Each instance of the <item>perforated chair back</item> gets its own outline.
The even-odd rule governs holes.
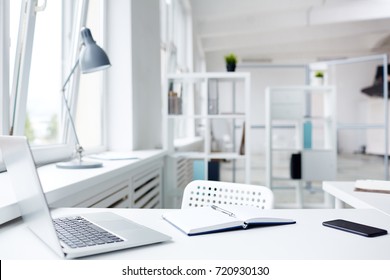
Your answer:
[[[268,188],[264,186],[242,184],[226,182],[196,180],[189,183],[185,188],[183,195],[181,208],[203,207],[213,205],[234,205],[253,206],[262,209],[272,209],[274,199],[273,192]]]

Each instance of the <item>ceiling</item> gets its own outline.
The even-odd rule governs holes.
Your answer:
[[[197,46],[201,54],[208,58],[216,55],[220,57],[233,51],[238,57],[240,62],[309,62],[382,53],[388,53],[390,49],[390,0],[190,0],[193,15],[194,33]]]

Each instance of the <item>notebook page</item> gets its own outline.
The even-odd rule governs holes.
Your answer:
[[[218,211],[214,210],[210,207],[206,207],[202,208],[193,208],[183,209],[176,211],[168,212],[163,214],[163,218],[165,219],[175,226],[183,231],[188,234],[204,232],[213,231],[221,229],[242,226],[243,222],[235,218]]]

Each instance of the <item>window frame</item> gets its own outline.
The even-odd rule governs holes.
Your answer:
[[[0,65],[0,118],[0,134],[7,134],[9,130],[9,91],[9,61],[10,51],[9,53],[10,39],[9,33],[10,25],[10,20],[9,15],[10,11],[9,0],[0,1],[0,18],[3,20],[0,20],[0,55],[2,58],[2,62]]]

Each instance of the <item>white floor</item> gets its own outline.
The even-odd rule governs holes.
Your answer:
[[[321,184],[323,182],[312,182],[301,187],[303,200],[300,204],[297,191],[298,181],[284,181],[278,182],[278,186],[273,189],[275,196],[275,204],[276,208],[327,208],[332,207],[333,200],[328,196],[324,195]],[[370,179],[385,180],[384,158],[380,156],[357,154],[343,154],[338,156],[337,181],[353,181],[357,179]],[[244,166],[237,161],[235,169],[231,161],[226,163],[222,163],[221,168],[220,181],[229,181],[244,182]],[[265,185],[265,159],[264,155],[252,155],[251,184]],[[281,157],[275,161],[274,169],[280,176],[289,177],[289,158],[285,157]],[[236,169],[235,175],[232,171]]]

